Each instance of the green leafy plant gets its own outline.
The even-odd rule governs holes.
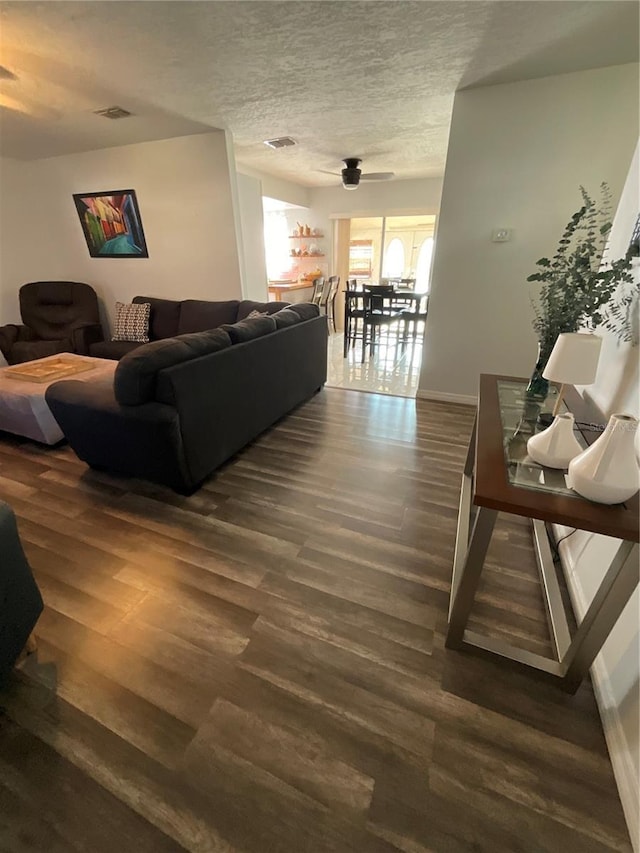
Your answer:
[[[596,203],[581,185],[583,204],[566,225],[553,258],[540,258],[537,262],[538,271],[527,278],[528,282],[540,282],[542,286],[535,301],[533,326],[540,345],[540,364],[545,365],[559,333],[574,332],[581,328],[594,328],[604,326],[623,340],[634,340],[633,312],[638,296],[638,286],[631,290],[623,286],[633,282],[631,271],[633,248],[629,248],[624,257],[613,261],[606,259],[607,238],[611,229],[611,195],[607,183],[601,183],[601,204]]]

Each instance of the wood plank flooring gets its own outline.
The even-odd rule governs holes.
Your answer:
[[[22,540],[47,604],[36,631],[40,647],[0,692],[0,851],[147,852],[190,850],[217,853],[574,853],[631,850],[590,683],[572,697],[513,668],[443,647],[461,470],[473,414],[468,407],[326,389],[234,458],[195,495],[187,499],[155,485],[87,470],[68,447],[49,449],[9,436],[0,437],[0,495],[16,510]],[[474,627],[539,652],[549,648],[528,525],[522,519],[500,519],[473,615]]]

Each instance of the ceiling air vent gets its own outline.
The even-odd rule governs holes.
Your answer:
[[[286,136],[284,137],[277,138],[270,140],[265,140],[264,143],[267,146],[273,149],[278,149],[295,145],[297,143],[291,138]]]
[[[108,119],[119,119],[131,116],[130,112],[119,106],[113,106],[111,107],[95,111],[95,114],[102,116]]]

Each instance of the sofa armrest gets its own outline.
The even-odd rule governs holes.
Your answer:
[[[102,328],[100,324],[91,324],[79,327],[72,330],[71,337],[74,352],[81,355],[89,355],[91,345],[100,342],[104,340],[104,336]]]
[[[92,467],[144,478],[163,483],[181,492],[190,492],[194,486],[186,466],[178,413],[174,407],[156,402],[133,406],[121,406],[115,398],[112,380],[91,383],[74,380],[64,380],[51,384],[45,393],[45,399],[66,438],[77,456]]]
[[[10,351],[13,345],[16,341],[18,337],[18,327],[14,325],[7,325],[0,327],[0,351],[8,363],[10,360]]]
[[[32,339],[32,334],[30,329],[24,325],[8,324],[0,328],[0,349],[6,360],[10,363],[9,353],[14,344],[18,341],[28,341]]]
[[[14,513],[7,504],[0,501],[0,552],[2,556],[2,571],[0,575],[0,683],[10,671],[27,641],[43,608],[43,602],[23,550],[19,537]]]

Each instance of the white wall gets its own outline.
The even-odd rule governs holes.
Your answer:
[[[137,294],[174,298],[226,299],[241,298],[240,266],[225,135],[221,130],[210,133],[119,147],[17,164],[3,164],[2,215],[0,222],[0,279],[2,283],[2,323],[17,317],[17,292],[22,283],[34,280],[68,279],[89,282],[96,290],[111,318],[115,300],[128,301]],[[72,197],[72,193],[131,188],[136,192],[149,253],[149,259],[90,258]]]
[[[357,217],[421,214],[438,214],[442,189],[442,178],[430,178],[424,179],[377,182],[362,182],[356,191],[347,191],[339,184],[335,187],[314,188],[310,192],[310,206],[314,224],[329,236],[333,233],[333,220]],[[328,253],[327,262],[329,274],[334,272],[334,253],[331,240],[327,240]]]
[[[305,260],[300,265],[303,273],[318,267],[325,276],[335,273],[333,254],[333,219],[362,216],[414,214],[421,213],[438,214],[443,179],[437,178],[382,182],[363,182],[356,191],[345,191],[336,177],[336,187],[307,188],[240,166],[243,175],[254,177],[260,181],[263,196],[280,200],[298,207],[284,211],[292,234],[298,221],[320,230],[325,238],[319,243],[327,255],[323,258]]]
[[[640,849],[640,693],[639,628],[640,598],[637,589],[607,641],[593,668],[593,678],[612,760],[635,850]],[[638,395],[638,348],[627,344],[619,344],[615,336],[603,329],[598,329],[604,340],[596,384],[583,390],[608,415],[614,411],[640,415]],[[577,613],[582,616],[592,599],[619,542],[610,538],[579,531],[559,545]],[[612,258],[625,254],[640,207],[640,155],[637,147],[615,218],[610,238]],[[640,285],[640,262],[636,261],[634,271],[636,287]],[[559,527],[559,537],[570,532]]]
[[[237,182],[239,218],[242,238],[243,274],[243,294],[245,298],[257,301],[264,301],[268,300],[264,236],[264,228],[261,183],[259,179],[237,173]]]
[[[398,215],[418,213],[438,214],[442,189],[442,178],[435,178],[373,182],[362,182],[356,191],[346,191],[336,178],[337,185],[333,187],[314,188],[310,190],[310,206],[315,213],[326,218],[348,218],[364,216]]]
[[[17,248],[17,241],[24,241],[24,233],[17,220],[14,209],[22,207],[20,196],[28,176],[29,163],[8,158],[0,158],[0,325],[11,323],[20,323],[17,295],[17,288],[14,284],[14,280],[9,273],[10,268],[9,257]],[[29,252],[29,244],[27,240],[23,244],[23,252]],[[0,366],[5,362],[0,361]]]
[[[529,375],[535,360],[536,342],[531,326],[530,288],[525,278],[535,270],[535,260],[554,251],[565,223],[581,203],[580,184],[597,196],[601,181],[609,182],[615,202],[619,196],[638,135],[638,65],[632,64],[458,92],[455,99],[436,241],[422,371],[419,388],[420,395],[462,399],[476,396],[479,372]],[[514,229],[511,243],[491,243],[491,231],[499,226]]]
[[[237,169],[243,174],[257,178],[261,183],[263,196],[283,201],[293,205],[309,207],[309,188],[300,185],[241,165]],[[274,156],[277,156],[277,152],[274,152]]]
[[[637,347],[629,343],[620,342],[615,335],[603,328],[597,331],[603,337],[603,341],[596,383],[584,389],[585,395],[593,400],[600,409],[608,413],[615,411],[628,411],[636,415],[640,414],[639,360]],[[609,238],[608,255],[612,258],[622,257],[627,250],[636,219],[640,211],[640,144],[638,142],[620,200]],[[628,287],[637,287],[640,282],[640,260],[636,259],[633,267],[634,284]],[[638,302],[635,306],[635,328],[638,333]]]
[[[611,240],[613,257],[625,252],[638,211],[638,164],[629,169],[638,140],[638,65],[632,64],[464,91],[456,94],[439,218],[419,395],[455,399],[475,399],[479,372],[528,376],[535,360],[536,342],[531,326],[530,294],[533,287],[525,281],[539,257],[553,253],[566,222],[581,203],[580,184],[597,197],[601,181],[609,182],[615,202],[621,200]],[[592,672],[611,758],[632,837],[638,850],[638,772],[638,712],[638,594],[617,623]],[[602,578],[616,542],[608,538],[577,532],[559,546],[576,613],[583,614]],[[638,413],[638,350],[607,338],[596,384],[585,391],[609,413],[612,408]],[[512,242],[491,243],[492,228],[513,228]]]

